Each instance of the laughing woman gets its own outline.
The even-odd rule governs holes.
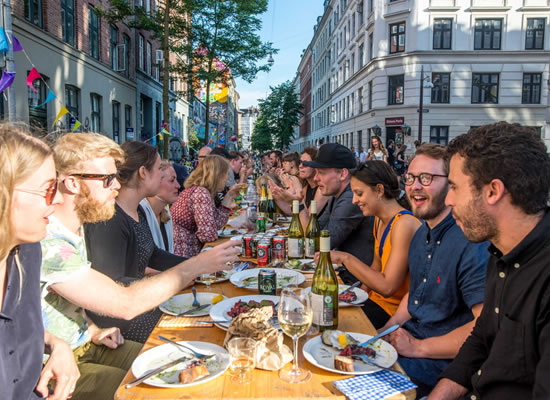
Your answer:
[[[54,205],[63,201],[57,193],[57,180],[52,152],[46,144],[26,133],[22,126],[1,123],[0,128],[0,323],[0,391],[2,399],[38,399],[44,397],[62,399],[70,398],[79,375],[72,351],[66,343],[44,330],[42,322],[40,288],[41,251],[39,241],[45,237],[48,218],[54,211]],[[55,392],[49,397],[48,384],[51,378],[57,380]],[[42,367],[43,354],[45,350],[50,356],[46,364]]]

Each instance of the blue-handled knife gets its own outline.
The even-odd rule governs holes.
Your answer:
[[[399,324],[396,324],[385,330],[379,334],[366,341],[365,342],[360,344],[361,347],[365,347],[374,342],[382,337],[387,335],[393,332],[399,328]]]

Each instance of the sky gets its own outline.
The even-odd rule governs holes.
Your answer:
[[[239,107],[240,109],[258,105],[257,98],[265,98],[269,91],[269,86],[276,86],[288,80],[294,79],[300,60],[300,55],[310,42],[313,36],[313,28],[317,19],[323,12],[323,0],[269,0],[268,11],[261,16],[263,24],[260,34],[262,41],[269,41],[273,43],[273,47],[279,49],[278,54],[274,55],[274,63],[269,73],[260,72],[254,81],[250,84],[240,79],[236,79],[236,89],[240,96]]]

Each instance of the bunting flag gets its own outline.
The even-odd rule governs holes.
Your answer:
[[[6,89],[11,86],[14,80],[16,73],[14,72],[7,72],[3,71],[2,77],[0,81],[0,92],[2,92]]]
[[[165,129],[162,129],[161,133],[166,135],[170,135],[170,134],[167,129],[163,128]]]
[[[64,105],[59,112],[55,120],[52,125],[52,129],[54,127],[58,120],[66,114],[68,113],[68,111],[66,107]]]
[[[40,78],[40,75],[34,66],[29,73],[29,74],[26,81],[27,85],[34,91],[37,93],[39,92],[34,88],[33,83],[35,80]]]
[[[52,90],[50,89],[47,97],[45,101],[41,104],[34,107],[31,108],[33,109],[37,109],[35,108],[41,107],[47,103],[57,98],[56,97],[56,96]]]
[[[12,38],[13,52],[23,51],[24,50],[22,46],[18,40],[15,36],[16,35],[12,35]]]
[[[72,130],[72,132],[74,132],[80,127],[81,123],[77,120],[76,119],[74,126]]]
[[[0,51],[7,52],[9,49],[7,38],[5,32],[3,28],[0,28]]]
[[[163,137],[162,132],[159,132],[158,135],[160,140],[163,140]]]
[[[152,145],[155,146],[156,146],[156,134],[152,139]]]

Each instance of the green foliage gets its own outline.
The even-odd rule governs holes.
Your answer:
[[[251,145],[252,149],[257,151],[262,152],[272,149],[273,144],[272,139],[271,131],[265,118],[260,114],[257,119],[255,123],[254,129],[251,136]]]
[[[188,122],[188,141],[187,145],[191,148],[198,152],[199,148],[200,141],[197,135],[193,119],[189,117]]]

